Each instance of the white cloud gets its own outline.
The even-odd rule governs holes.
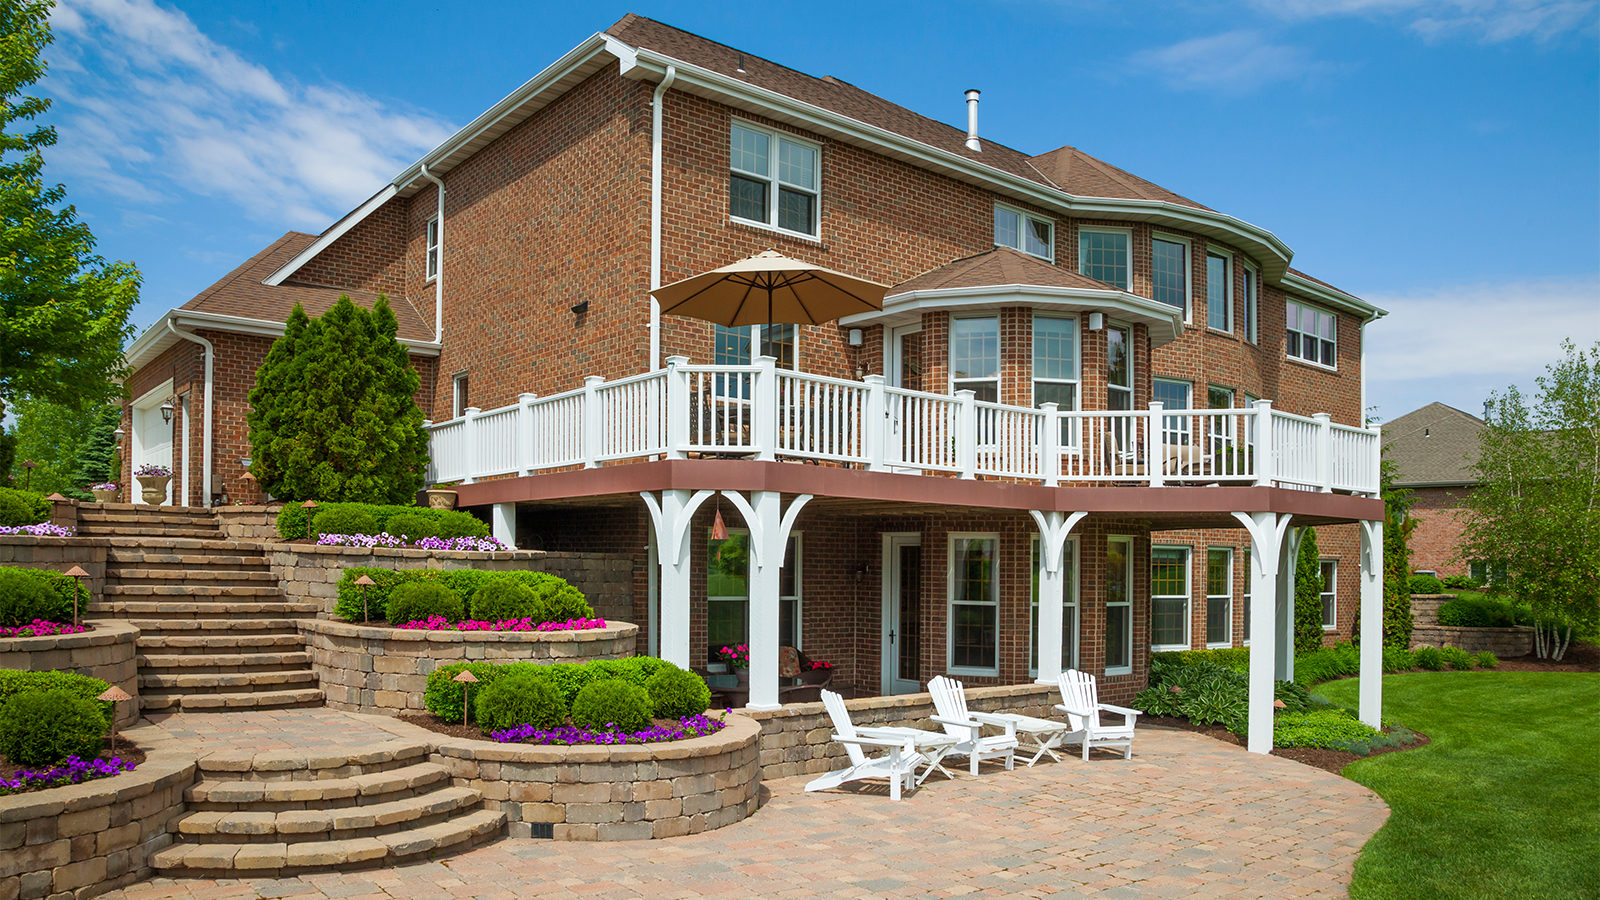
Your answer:
[[[1498,43],[1525,37],[1546,41],[1568,32],[1593,30],[1597,20],[1597,0],[1252,0],[1252,5],[1260,10],[1285,19],[1296,20],[1348,16],[1375,18],[1399,18],[1407,21],[1407,27],[1429,41],[1459,34],[1471,36],[1485,43]]]
[[[1139,51],[1130,58],[1131,65],[1158,74],[1174,88],[1243,94],[1275,82],[1300,80],[1320,74],[1328,69],[1327,65],[1314,59],[1303,48],[1273,42],[1259,31],[1244,29],[1185,40],[1172,45]]]
[[[74,181],[134,202],[148,204],[185,193],[217,198],[238,205],[247,215],[273,225],[321,230],[451,133],[446,123],[425,112],[401,109],[339,84],[308,85],[273,73],[203,34],[183,12],[157,5],[153,0],[61,0],[51,17],[58,39],[51,52],[51,75],[41,86],[55,98],[60,141],[50,160]]]
[[[1388,316],[1368,327],[1367,373],[1371,402],[1379,404],[1384,418],[1392,418],[1435,400],[1477,414],[1487,393],[1513,383],[1526,387],[1560,356],[1560,341],[1569,337],[1581,346],[1600,341],[1600,278],[1589,277],[1497,284],[1477,284],[1390,295],[1364,295],[1368,300],[1390,311]]]

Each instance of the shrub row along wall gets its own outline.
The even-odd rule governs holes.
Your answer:
[[[1418,625],[1414,626],[1411,643],[1412,648],[1423,647],[1457,647],[1470,652],[1491,651],[1498,657],[1509,658],[1527,656],[1533,653],[1533,628],[1527,626],[1505,627],[1473,627],[1443,626],[1435,624],[1426,626]]]
[[[139,713],[137,659],[137,639],[140,631],[129,623],[110,620],[94,620],[92,631],[79,634],[33,637],[0,638],[0,668],[37,672],[54,671],[72,672],[100,679],[127,692],[134,699],[116,704],[118,728],[129,727],[137,721]]]
[[[436,737],[433,761],[449,767],[455,784],[480,790],[487,807],[506,812],[511,837],[549,836],[559,840],[637,840],[679,836],[723,827],[746,818],[757,809],[761,774],[757,755],[763,729],[753,720],[736,714],[714,735],[661,744],[606,746],[532,746]]]
[[[832,740],[832,722],[821,702],[792,704],[777,710],[741,712],[760,723],[761,733],[759,761],[763,780],[829,772],[848,764],[844,746]],[[1013,712],[1049,719],[1065,719],[1053,706],[1062,701],[1055,685],[1020,684],[1016,685],[966,688],[969,709],[985,712]],[[855,699],[846,702],[855,726],[900,726],[930,728],[935,710],[929,693]]]
[[[409,630],[359,625],[327,620],[301,620],[299,626],[329,708],[394,715],[410,712],[423,713],[427,676],[441,665],[466,661],[510,662],[515,661],[578,662],[629,657],[635,654],[638,626],[623,622],[611,622],[602,630],[530,632],[469,632]]]
[[[448,570],[471,569],[486,571],[543,570],[543,554],[535,551],[472,552],[464,551],[438,551],[403,548],[366,548],[284,544],[265,544],[266,556],[290,601],[314,601],[321,604],[323,616],[332,616],[338,597],[338,584],[346,569],[357,567],[376,567],[390,569],[423,569]]]
[[[91,897],[150,877],[149,856],[172,842],[167,826],[185,809],[184,791],[195,781],[196,767],[192,759],[163,761],[152,758],[131,772],[104,779],[37,792],[0,797],[0,898]]]
[[[0,566],[13,566],[64,572],[76,564],[90,574],[84,581],[85,597],[98,596],[103,587],[109,540],[101,538],[69,538],[37,537],[26,535],[0,535]]]

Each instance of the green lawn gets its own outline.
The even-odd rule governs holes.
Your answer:
[[[1429,734],[1433,742],[1423,748],[1353,762],[1342,774],[1380,793],[1392,809],[1390,820],[1366,845],[1354,868],[1352,898],[1511,898],[1600,897],[1600,674],[1503,672],[1442,672],[1389,675],[1384,677],[1384,718]],[[1343,705],[1357,706],[1358,678],[1320,684],[1315,691]]]

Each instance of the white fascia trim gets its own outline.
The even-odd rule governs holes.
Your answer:
[[[286,323],[258,319],[184,310],[171,310],[137,338],[124,353],[124,360],[130,368],[137,368],[151,356],[165,348],[167,343],[162,338],[171,336],[166,324],[169,320],[177,327],[195,327],[263,337],[278,337],[284,333]],[[438,356],[441,345],[435,342],[400,339],[400,343],[412,353],[421,356]]]
[[[391,184],[386,186],[321,234],[312,244],[264,280],[264,284],[275,286],[279,285],[304,265],[386,203],[398,193],[398,186]]]
[[[1281,280],[1281,286],[1295,291],[1317,301],[1344,311],[1356,314],[1369,321],[1384,317],[1388,314],[1387,310],[1375,306],[1350,295],[1316,282],[1294,273],[1286,273]]]
[[[1068,288],[1027,284],[1011,284],[942,289],[938,288],[906,292],[886,297],[883,311],[856,314],[840,318],[840,325],[868,324],[918,316],[923,311],[991,305],[1000,306],[1034,305],[1026,301],[1031,299],[1039,305],[1050,305],[1064,301],[1081,303],[1118,312],[1148,324],[1159,322],[1171,327],[1171,336],[1159,341],[1152,335],[1158,345],[1169,342],[1184,332],[1183,312],[1164,303],[1113,289]]]

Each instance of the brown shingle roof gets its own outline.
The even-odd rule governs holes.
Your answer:
[[[348,294],[355,302],[370,308],[379,296],[375,292],[344,290],[293,282],[277,286],[266,285],[262,281],[283,266],[316,240],[316,235],[290,231],[188,301],[180,308],[199,312],[285,323],[296,303],[301,304],[308,315],[315,317],[329,310],[342,294]],[[406,298],[391,295],[389,299],[398,324],[398,337],[409,340],[432,341],[432,332]]]
[[[1443,485],[1464,485],[1477,483],[1472,469],[1478,459],[1480,434],[1486,423],[1477,417],[1436,401],[1383,425],[1384,456],[1396,465],[1398,486]]]
[[[1063,147],[1031,158],[1034,165],[1062,189],[1074,195],[1085,196],[1162,201],[1199,209],[1209,208],[1101,160],[1070,146]]]
[[[954,261],[914,277],[889,289],[887,297],[915,291],[1019,284],[1094,290],[1122,290],[1117,287],[1077,273],[1008,247],[997,247],[991,250]]]

